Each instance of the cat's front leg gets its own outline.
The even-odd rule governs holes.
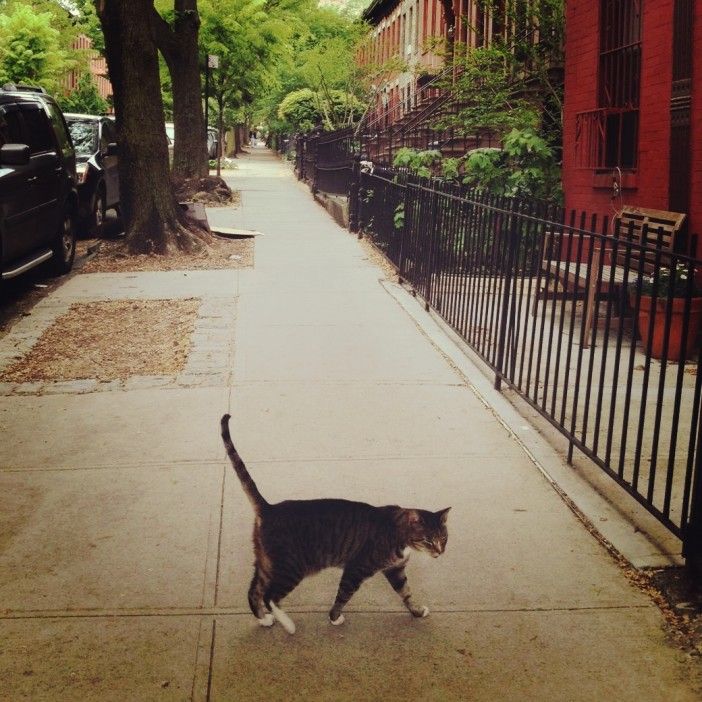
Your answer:
[[[334,604],[329,614],[331,625],[340,625],[344,623],[345,619],[342,613],[344,607],[358,589],[364,580],[370,577],[374,571],[369,571],[367,567],[363,567],[348,563],[343,572]]]
[[[383,572],[390,584],[402,599],[405,606],[414,617],[422,618],[429,616],[429,607],[418,605],[413,601],[412,594],[407,582],[407,578],[404,564],[397,566],[386,569]]]

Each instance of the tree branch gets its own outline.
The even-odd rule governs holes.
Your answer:
[[[156,46],[169,64],[175,57],[179,50],[179,45],[175,34],[168,23],[159,13],[153,5],[151,9],[150,22],[151,28]]]

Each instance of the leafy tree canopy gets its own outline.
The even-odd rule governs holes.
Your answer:
[[[353,94],[339,90],[333,89],[325,91],[316,92],[309,88],[303,88],[292,92],[282,100],[278,109],[278,118],[290,131],[301,132],[307,132],[317,127],[321,127],[326,130],[332,130],[351,124],[360,117],[363,111],[363,105]]]
[[[17,2],[4,4],[0,17],[0,83],[11,82],[24,83],[42,86],[50,92],[57,92],[61,79],[76,63],[61,40],[61,33],[54,25],[54,15],[50,12],[39,12],[28,4]]]
[[[63,93],[61,81],[71,70],[87,71],[89,58],[86,53],[73,49],[73,43],[78,34],[85,34],[92,39],[94,48],[100,52],[104,50],[104,41],[92,0],[0,0],[0,80],[28,83],[38,85],[59,96]]]

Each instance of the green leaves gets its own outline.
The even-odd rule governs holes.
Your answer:
[[[77,63],[62,46],[60,33],[54,26],[54,15],[49,12],[37,12],[27,4],[15,4],[9,14],[0,14],[0,83],[11,82],[32,84],[46,88],[50,92],[55,92],[60,84],[60,79]]]
[[[101,97],[93,80],[90,74],[86,72],[79,79],[76,89],[72,92],[65,96],[59,96],[58,101],[63,111],[68,112],[74,112],[97,115],[106,114],[108,110],[108,103]]]
[[[397,167],[403,167],[412,170],[422,177],[430,177],[438,170],[442,160],[441,152],[437,150],[431,150],[419,151],[404,147],[397,151],[393,160],[393,165]]]
[[[324,90],[316,92],[307,87],[291,92],[283,98],[278,108],[277,115],[284,127],[292,131],[308,132],[318,126],[322,127],[326,130],[332,130],[348,125],[360,117],[362,110],[362,105],[354,95],[338,90]]]
[[[405,222],[405,207],[404,203],[400,203],[394,210],[393,218],[394,228],[398,230],[403,229]]]
[[[535,159],[547,160],[552,158],[552,151],[543,138],[538,135],[534,129],[530,128],[519,130],[515,128],[504,138],[503,145],[504,150],[510,157],[521,159],[532,157]]]
[[[346,125],[358,119],[363,112],[365,93],[360,87],[359,70],[355,61],[357,44],[365,33],[365,27],[330,7],[318,7],[314,0],[289,0],[283,9],[277,8],[274,15],[278,24],[274,30],[285,34],[268,66],[268,88],[255,99],[252,106],[254,113],[274,131],[290,131],[296,129],[295,124],[305,124],[304,131],[317,123],[326,129]],[[288,97],[305,89],[309,90],[315,96],[307,101],[315,110],[311,109],[307,124],[293,115],[288,119],[280,116],[288,113],[290,101],[300,99]]]
[[[501,195],[518,196],[529,196],[556,202],[560,202],[562,198],[560,179],[560,170],[546,141],[531,128],[521,130],[513,129],[504,139],[502,149],[494,148],[485,148],[473,150],[466,156],[463,183],[484,188]]]

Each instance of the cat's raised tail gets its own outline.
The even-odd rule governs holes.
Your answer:
[[[245,492],[252,504],[256,513],[259,514],[268,504],[259,491],[255,483],[248,472],[232,441],[229,430],[229,424],[230,414],[224,414],[221,420],[221,435],[228,455]]]

